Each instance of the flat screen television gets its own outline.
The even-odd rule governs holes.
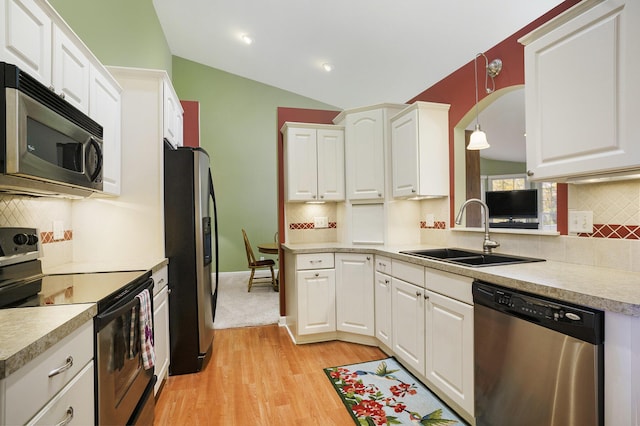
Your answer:
[[[497,191],[487,191],[485,194],[486,203],[489,209],[489,218],[502,219],[513,219],[534,218],[538,218],[538,204],[537,189],[527,189],[525,190]]]

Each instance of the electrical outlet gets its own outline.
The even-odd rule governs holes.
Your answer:
[[[593,233],[593,211],[569,211],[569,227],[568,231],[572,233]]]
[[[319,228],[328,228],[328,218],[326,217],[314,217],[314,228],[318,229]]]

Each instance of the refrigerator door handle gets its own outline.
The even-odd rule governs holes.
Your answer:
[[[211,170],[210,168],[208,172],[209,188],[209,194],[212,200],[213,204],[213,225],[214,239],[213,237],[214,247],[215,277],[215,289],[212,295],[212,300],[211,298],[213,320],[215,320],[218,292],[219,263],[218,244],[218,232],[217,211],[217,207]]]

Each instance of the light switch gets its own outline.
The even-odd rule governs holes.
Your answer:
[[[572,233],[593,233],[593,211],[569,211],[569,227],[568,231]]]

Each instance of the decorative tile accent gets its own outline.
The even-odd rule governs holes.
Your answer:
[[[420,228],[423,229],[440,229],[442,230],[447,229],[445,221],[435,221],[433,226],[428,227],[426,224],[426,221],[420,221]]]
[[[594,224],[594,229],[593,233],[579,233],[578,237],[597,238],[621,239],[634,240],[640,239],[640,226],[634,225],[623,225],[601,224]]]
[[[315,229],[314,223],[312,222],[304,222],[302,223],[290,223],[289,225],[289,229],[294,230],[298,230]],[[328,228],[333,228],[333,229],[337,228],[337,222],[328,222]]]
[[[73,235],[72,234],[72,230],[66,230],[65,229],[64,234],[62,239],[55,240],[53,236],[53,232],[40,232],[40,242],[41,244],[45,244],[57,242],[68,241],[72,240]]]

